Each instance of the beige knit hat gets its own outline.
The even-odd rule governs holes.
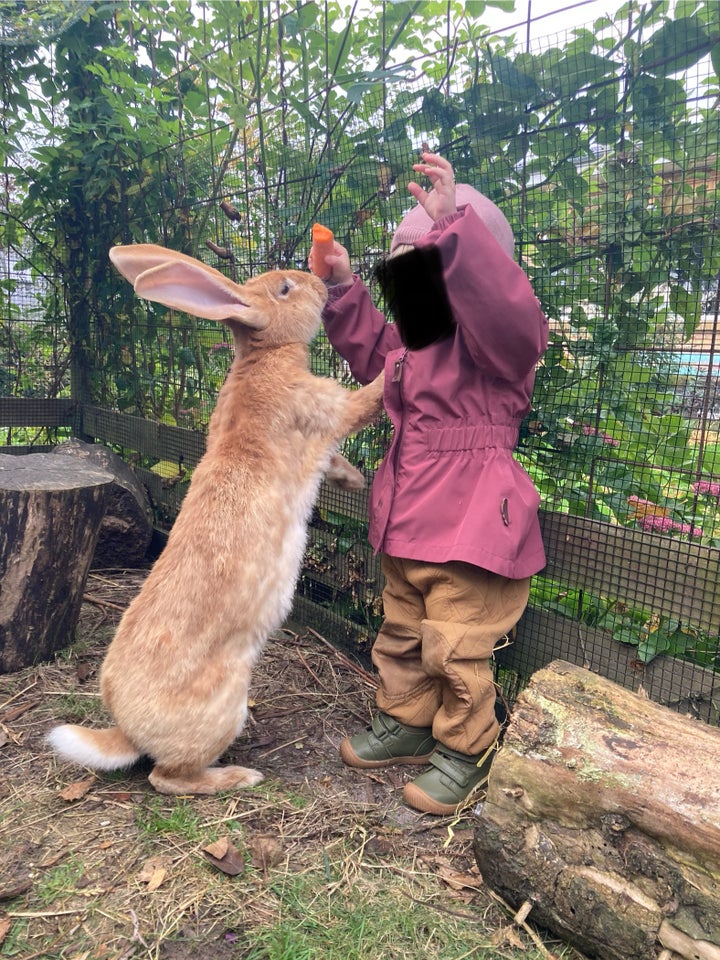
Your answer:
[[[485,196],[468,184],[456,184],[456,201],[458,208],[469,203],[502,248],[510,257],[514,257],[514,238],[511,227],[501,210]],[[418,204],[407,213],[394,233],[390,251],[391,255],[398,246],[412,245],[431,230],[433,221],[422,206]]]

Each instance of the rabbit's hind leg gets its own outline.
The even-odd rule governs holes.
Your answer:
[[[162,794],[179,795],[201,794],[212,795],[220,792],[254,785],[263,780],[263,776],[259,771],[249,768],[233,765],[192,769],[186,767],[178,768],[156,765],[150,773],[148,778],[155,790]]]

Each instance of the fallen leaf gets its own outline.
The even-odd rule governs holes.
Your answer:
[[[9,742],[9,737],[7,732],[4,726],[0,725],[0,748]]]
[[[159,888],[167,877],[170,864],[169,859],[161,857],[147,859],[138,875],[139,882],[147,884],[147,892],[153,892]]]
[[[222,859],[227,853],[230,843],[229,838],[225,836],[207,845],[202,848],[204,852],[217,859]]]
[[[0,715],[0,722],[11,722],[23,715],[25,713],[39,705],[41,701],[36,700],[8,709],[1,714]]]
[[[51,854],[41,862],[38,865],[39,868],[44,869],[57,865],[58,862],[64,858],[67,853],[67,848],[63,848]]]
[[[477,891],[483,886],[483,880],[478,868],[465,871],[459,871],[453,867],[451,861],[440,857],[420,859],[442,880],[453,890],[466,890]]]
[[[8,918],[0,918],[0,944],[1,946],[10,928],[11,924],[11,920]]]
[[[202,851],[211,864],[224,873],[231,876],[241,875],[245,869],[245,862],[240,852],[226,836],[203,847]]]
[[[74,782],[70,784],[59,793],[59,797],[64,800],[69,802],[81,799],[87,795],[97,781],[97,777],[92,777],[85,780]]]
[[[147,892],[153,892],[159,888],[164,881],[167,875],[167,870],[164,868],[157,868],[152,874],[147,884]]]
[[[259,835],[254,837],[251,843],[251,864],[258,869],[265,871],[269,868],[276,865],[282,860],[284,855],[282,846],[278,840],[273,836],[267,835]]]
[[[133,797],[133,794],[127,791],[107,791],[99,795],[101,799],[107,802],[110,801],[120,803],[126,803],[132,801]]]
[[[439,869],[438,875],[451,889],[459,891],[478,891],[482,886],[482,879],[479,875],[475,875],[471,873],[463,873],[451,870]]]
[[[492,935],[490,942],[499,947],[508,945],[520,950],[524,950],[525,944],[520,936],[512,926],[503,926]]]
[[[395,851],[395,844],[392,839],[388,837],[378,836],[371,838],[367,844],[367,849],[374,854],[380,856],[387,856],[393,854]]]

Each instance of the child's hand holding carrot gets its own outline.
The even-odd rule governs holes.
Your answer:
[[[339,285],[351,283],[353,277],[348,253],[344,247],[335,240],[332,231],[317,222],[312,229],[312,244],[308,259],[308,264],[311,271],[321,279],[333,285]]]

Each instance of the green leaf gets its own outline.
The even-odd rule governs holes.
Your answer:
[[[642,69],[660,76],[667,76],[687,69],[695,64],[712,50],[712,42],[698,17],[684,17],[666,21],[641,48],[639,61]]]
[[[498,81],[506,86],[513,96],[525,103],[529,102],[538,98],[541,92],[541,88],[535,78],[517,67],[510,59],[498,54],[490,54],[490,60],[495,76]]]
[[[670,292],[670,306],[672,311],[680,315],[683,321],[684,339],[689,339],[696,330],[701,318],[701,299],[697,292],[688,289],[678,284],[674,284]]]

